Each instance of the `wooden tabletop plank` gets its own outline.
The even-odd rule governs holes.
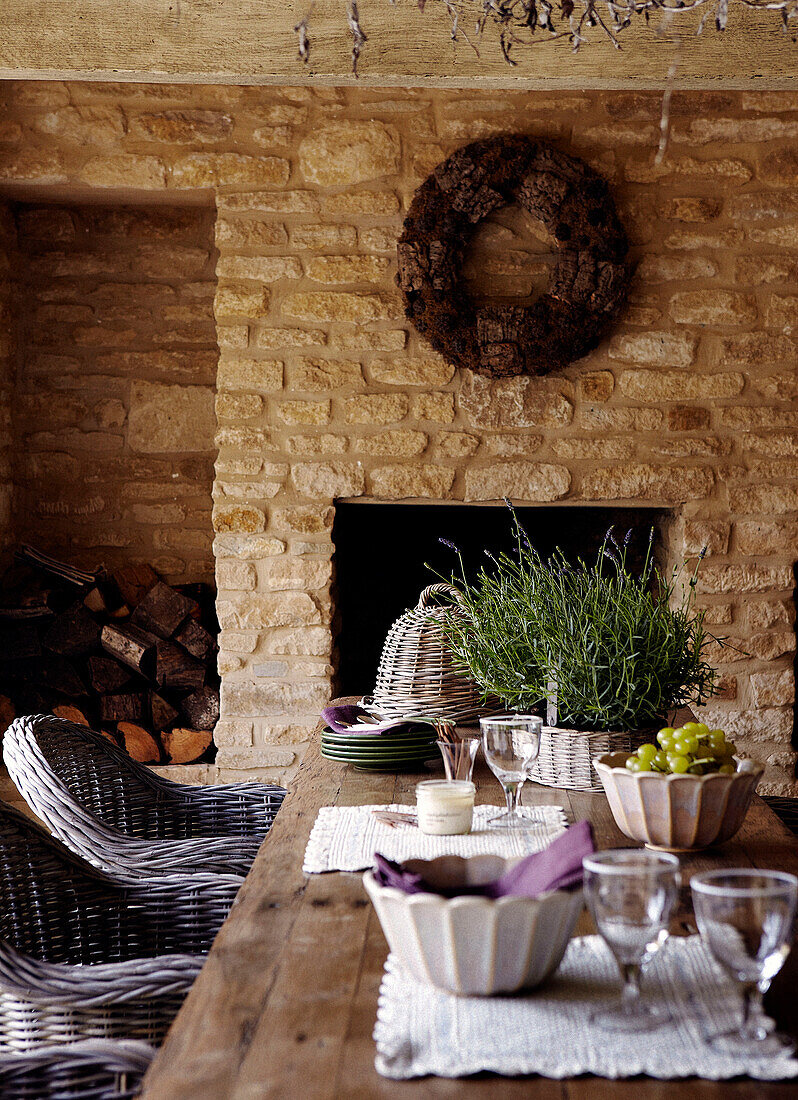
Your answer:
[[[276,1095],[355,1100],[396,1096],[530,1098],[534,1100],[592,1100],[599,1094],[618,1100],[665,1100],[677,1095],[704,1100],[784,1100],[795,1095],[794,1085],[733,1082],[598,1081],[593,1078],[562,1082],[538,1078],[503,1080],[487,1074],[468,1079],[397,1082],[380,1078],[374,1067],[373,1031],[377,998],[387,948],[380,925],[366,899],[359,874],[302,875],[301,864],[308,835],[321,805],[412,804],[419,775],[364,773],[323,759],[313,746],[196,981],[144,1083],[145,1100],[255,1100]],[[739,865],[780,867],[798,872],[798,842],[761,800],[755,799],[741,832],[729,845],[682,859],[685,877],[704,867]],[[603,794],[564,791],[527,783],[523,800],[526,805],[562,805],[570,822],[590,818],[599,848],[632,845],[618,830]],[[477,802],[501,803],[500,785],[482,764],[476,769]],[[773,1012],[794,1000],[794,979],[774,982]],[[677,928],[690,931],[689,895],[683,890],[684,906]],[[589,930],[583,919],[578,931]]]

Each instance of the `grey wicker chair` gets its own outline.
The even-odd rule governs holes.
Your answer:
[[[218,875],[160,876],[145,882],[140,879],[117,879],[90,866],[28,818],[6,804],[0,802],[0,1049],[5,1053],[28,1051],[44,1044],[88,1038],[130,1038],[158,1044],[187,993],[242,881],[239,877]]]
[[[95,732],[50,715],[36,715],[15,719],[3,738],[3,758],[11,777],[31,808],[64,843],[100,868],[115,873],[144,875],[203,872],[246,874],[285,796],[285,788],[254,783],[197,787],[174,783],[153,773]]]
[[[0,1096],[14,1100],[128,1100],[139,1095],[141,1081],[155,1053],[154,1047],[135,1041],[86,1040],[73,1043],[39,1047],[29,1052],[4,1054],[0,1049]]]

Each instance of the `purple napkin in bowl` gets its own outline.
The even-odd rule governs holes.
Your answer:
[[[429,728],[431,737],[433,733],[432,721],[421,718],[389,719],[375,721],[375,716],[361,707],[354,704],[345,704],[326,708],[322,712],[322,718],[334,733],[350,736],[377,736],[384,733],[410,730],[415,726],[425,726]]]
[[[379,885],[394,887],[408,894],[421,893],[433,893],[448,897],[475,895],[496,898],[511,896],[534,898],[551,891],[576,887],[582,883],[582,858],[596,851],[590,821],[583,820],[570,827],[544,850],[525,857],[496,880],[479,885],[443,888],[425,881],[421,874],[407,870],[403,866],[375,853],[374,876]]]

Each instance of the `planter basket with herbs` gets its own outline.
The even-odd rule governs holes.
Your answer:
[[[539,757],[530,776],[542,785],[581,790],[601,790],[601,784],[591,760],[607,752],[634,751],[666,723],[668,713],[691,704],[701,706],[715,691],[715,673],[702,656],[712,637],[704,631],[703,612],[693,609],[696,574],[684,579],[679,568],[666,578],[653,561],[653,534],[639,575],[632,572],[627,561],[627,540],[620,544],[610,529],[593,564],[569,562],[559,549],[546,561],[534,550],[514,513],[516,540],[515,552],[494,557],[471,583],[462,572],[454,581],[460,596],[458,615],[448,617],[446,639],[454,658],[487,693],[499,698],[510,712],[543,714],[549,724],[544,726]]]

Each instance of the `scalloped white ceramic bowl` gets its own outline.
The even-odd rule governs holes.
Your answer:
[[[584,904],[582,890],[552,892],[535,899],[512,897],[496,899],[474,896],[448,898],[431,894],[407,894],[395,888],[379,886],[371,871],[362,877],[391,949],[405,968],[418,980],[459,995],[492,995],[537,986],[553,973],[559,965]],[[496,878],[518,860],[506,860],[490,854],[468,858],[447,856],[430,861],[414,860],[404,864],[438,885],[482,884]]]
[[[601,779],[616,824],[627,837],[644,843],[647,847],[674,852],[697,850],[726,842],[739,830],[763,772],[763,766],[747,760],[737,761],[739,770],[732,775],[711,774],[699,776],[627,771],[625,765],[629,753],[610,753],[594,759],[593,763]]]

